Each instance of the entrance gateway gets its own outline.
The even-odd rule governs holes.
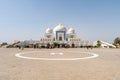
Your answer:
[[[56,41],[66,41],[66,32],[64,31],[56,31]]]

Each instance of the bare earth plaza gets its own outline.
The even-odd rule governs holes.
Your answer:
[[[0,48],[0,80],[74,80],[72,79],[78,80],[82,80],[80,79],[87,80],[120,80],[120,49],[111,49],[107,48],[95,49],[90,50],[92,49],[87,50],[86,48],[72,48],[64,49],[66,48],[60,49],[62,48],[50,49],[27,49],[21,50],[14,48]],[[88,53],[93,53],[99,55],[93,58],[84,59],[85,57],[89,57],[93,55]],[[17,57],[15,55],[19,53],[25,53],[20,55],[24,57],[23,58]],[[59,59],[72,59],[70,60],[51,60],[56,58]],[[81,58],[75,60],[72,58]],[[45,60],[46,58],[50,60],[46,60]],[[25,57],[29,57],[30,58],[26,58]],[[29,53],[26,53],[27,52]],[[53,54],[54,53],[56,54]]]

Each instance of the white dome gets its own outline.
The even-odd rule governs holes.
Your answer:
[[[47,28],[45,33],[48,34],[52,34],[52,29],[51,28]]]
[[[61,24],[59,24],[59,25],[55,27],[53,31],[54,31],[54,33],[57,31],[66,31],[66,28]]]
[[[67,32],[67,34],[75,34],[75,30],[72,28],[70,28]]]

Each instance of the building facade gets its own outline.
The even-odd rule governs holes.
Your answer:
[[[38,40],[34,40],[30,39],[32,40],[19,41],[15,42],[9,46],[16,47],[18,47],[23,46],[29,48],[54,48],[52,47],[65,48],[63,47],[75,48],[89,46],[93,46],[93,42],[91,41],[83,41],[78,37],[77,36],[75,31],[74,28],[70,28],[68,29],[61,24],[57,25],[54,29],[49,28],[48,27],[44,33],[44,36],[42,37]]]
[[[47,28],[45,32],[45,36],[42,38],[40,38],[40,40],[41,44],[47,46],[47,44],[48,44],[52,45],[55,41],[58,45],[59,46],[66,45],[70,47],[77,47],[78,43],[79,45],[80,39],[81,38],[77,38],[76,35],[75,30],[73,28],[69,28],[67,31],[66,27],[65,27],[61,24],[57,25],[54,29],[48,28]]]

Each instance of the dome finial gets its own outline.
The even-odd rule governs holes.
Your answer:
[[[57,24],[61,26],[62,26],[62,23]]]

